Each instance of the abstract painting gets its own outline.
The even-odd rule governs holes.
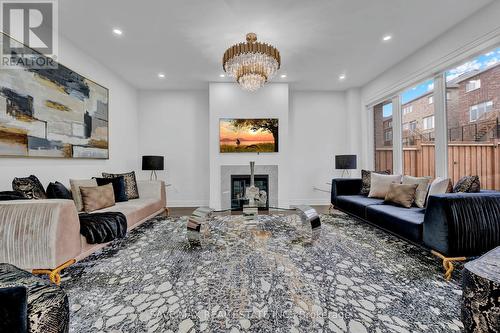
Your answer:
[[[108,89],[88,79],[60,64],[55,69],[25,67],[21,63],[18,68],[0,68],[0,155],[7,157],[43,157],[109,159],[108,120]],[[11,43],[19,43],[12,39]]]
[[[220,153],[230,153],[253,152],[261,153],[278,152],[279,142],[279,132],[278,119],[220,119]]]

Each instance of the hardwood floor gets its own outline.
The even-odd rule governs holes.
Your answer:
[[[169,210],[169,215],[173,217],[187,216],[192,214],[192,213],[197,207],[170,207]],[[318,213],[319,214],[324,214],[328,213],[329,209],[329,205],[312,205],[312,206]],[[288,213],[292,214],[295,211],[290,211],[272,210],[272,209],[268,211],[270,212],[265,212],[267,214],[275,212]],[[264,214],[264,212],[258,212],[261,214]]]

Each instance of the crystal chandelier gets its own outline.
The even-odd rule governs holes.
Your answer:
[[[244,90],[251,91],[256,91],[274,76],[280,67],[281,61],[280,54],[278,50],[272,46],[265,43],[257,42],[257,35],[254,33],[248,33],[246,36],[246,43],[240,43],[231,47],[225,51],[223,58],[223,67],[224,71],[236,79],[238,83]]]

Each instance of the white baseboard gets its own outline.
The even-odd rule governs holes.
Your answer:
[[[168,200],[167,198],[167,206],[170,207],[194,207],[209,206],[209,201],[207,200]]]

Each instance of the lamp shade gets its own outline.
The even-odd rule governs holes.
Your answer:
[[[357,156],[355,155],[336,155],[335,158],[335,168],[338,169],[344,169],[342,170],[351,169],[356,169],[357,167]]]
[[[142,156],[142,170],[164,170],[164,156]]]

